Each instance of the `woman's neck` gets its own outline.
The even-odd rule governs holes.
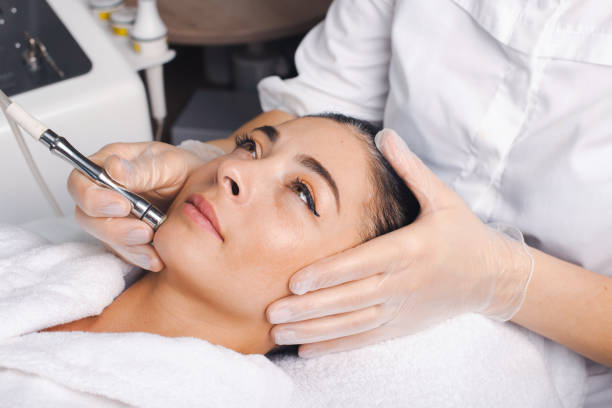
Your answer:
[[[58,330],[79,330],[97,332],[148,332],[170,337],[196,337],[244,353],[265,353],[274,346],[274,342],[270,339],[269,332],[271,325],[264,321],[258,322],[251,319],[242,319],[220,312],[213,306],[201,299],[191,298],[170,283],[166,278],[167,274],[163,271],[159,273],[148,273],[126,290],[107,307],[100,315],[80,320],[73,324],[52,328]]]

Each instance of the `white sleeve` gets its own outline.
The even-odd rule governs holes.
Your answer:
[[[301,115],[332,111],[354,116],[361,119],[377,122],[382,122],[388,87],[388,75],[391,50],[390,37],[395,0],[335,0],[330,7],[325,20],[312,29],[306,36],[298,48],[295,59],[298,76],[294,78],[283,80],[276,76],[265,78],[257,85],[263,110],[281,109],[296,115]]]

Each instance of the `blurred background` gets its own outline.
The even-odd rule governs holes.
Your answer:
[[[164,66],[167,115],[162,134],[162,141],[177,144],[186,139],[207,140],[227,136],[244,122],[261,112],[255,86],[264,77],[275,75],[285,78],[295,76],[294,53],[299,43],[307,31],[323,19],[332,0],[158,0],[159,13],[168,29],[168,45],[177,52],[176,58]],[[126,5],[136,5],[136,0],[127,0]]]
[[[120,142],[145,142],[153,139],[175,144],[187,139],[209,140],[227,137],[241,125],[261,112],[256,86],[263,77],[274,75],[284,78],[295,76],[294,53],[303,36],[325,16],[332,0],[0,0],[0,89],[32,115],[69,140],[83,155],[90,155],[109,143]],[[74,204],[65,187],[71,166],[53,155],[33,139],[13,130],[0,112],[0,162],[4,171],[0,173],[0,222],[16,223],[74,211]]]

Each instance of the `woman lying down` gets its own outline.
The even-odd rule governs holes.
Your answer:
[[[374,144],[372,126],[339,116],[311,117],[291,121],[277,127],[263,127],[237,139],[234,152],[203,165],[190,176],[168,211],[168,219],[156,232],[153,244],[166,266],[160,273],[148,273],[113,301],[101,314],[47,329],[99,332],[148,332],[170,337],[195,337],[247,354],[256,353],[265,354],[275,346],[270,334],[271,325],[264,316],[267,306],[275,300],[290,294],[287,284],[292,273],[313,262],[411,222],[418,214],[418,205],[414,197],[383,159]],[[370,166],[355,165],[366,161]]]
[[[0,316],[6,327],[0,331],[0,406],[40,405],[41,401],[70,401],[91,406],[299,406],[291,396],[293,368],[281,361],[282,370],[261,355],[275,349],[264,310],[275,300],[289,295],[288,282],[292,274],[306,265],[414,221],[420,208],[414,197],[373,145],[375,130],[371,125],[338,114],[298,118],[274,127],[264,126],[237,139],[234,152],[206,163],[192,173],[168,210],[168,219],[158,230],[152,243],[166,266],[160,273],[147,273],[121,293],[126,266],[109,254],[82,244],[49,245],[11,226],[0,231],[0,305]],[[538,389],[552,388],[541,359],[521,336],[521,357],[531,356],[535,362],[524,376],[542,373],[543,382],[534,381]],[[311,371],[321,393],[343,394],[341,389],[328,390],[314,371],[321,373],[320,358],[296,370],[302,374]],[[418,342],[401,346],[421,356],[426,350],[413,347]],[[331,365],[331,372],[346,377],[339,365]],[[298,395],[307,386],[297,378]],[[424,387],[415,376],[405,380]],[[355,401],[368,401],[362,396],[353,394]]]

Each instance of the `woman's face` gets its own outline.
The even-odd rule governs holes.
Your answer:
[[[292,274],[317,260],[359,244],[365,210],[364,206],[370,199],[370,186],[365,146],[349,127],[324,118],[301,118],[279,125],[249,132],[250,139],[243,139],[235,151],[202,166],[190,176],[168,211],[168,220],[158,229],[153,243],[165,265],[168,278],[190,295],[201,298],[216,308],[234,316],[265,320],[265,310],[274,300],[289,295],[288,282]],[[212,211],[217,221],[218,234],[209,221]]]

